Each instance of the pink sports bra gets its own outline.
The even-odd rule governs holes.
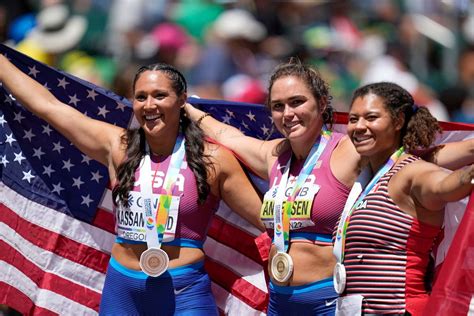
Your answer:
[[[173,190],[173,196],[179,196],[180,200],[174,240],[168,242],[164,241],[163,245],[171,245],[196,248],[201,248],[205,240],[210,222],[211,218],[216,211],[220,200],[215,196],[210,193],[205,203],[199,205],[197,201],[198,195],[196,181],[195,177],[185,160],[182,164],[177,180],[174,185]],[[135,232],[145,225],[143,213],[140,209],[141,204],[140,188],[138,184],[138,180],[140,175],[140,168],[137,168],[135,175],[136,183],[134,188],[130,195],[129,201],[129,205],[135,204],[134,209],[138,211],[132,211],[133,207],[127,208],[117,207],[115,210],[117,226],[123,225],[123,229],[118,229],[119,234],[115,241],[121,243],[144,243],[145,239],[131,235],[131,230],[125,227],[137,228]],[[152,183],[153,194],[160,194],[162,185],[172,156],[167,157],[151,155],[153,180]]]
[[[333,132],[330,140],[320,158],[306,182],[314,181],[310,185],[319,185],[319,190],[314,197],[307,221],[311,225],[304,227],[290,229],[290,240],[293,242],[310,242],[325,245],[331,244],[332,240],[332,234],[349,193],[350,189],[335,178],[330,167],[330,158],[334,149],[344,135],[342,134]],[[285,167],[293,152],[290,150],[280,156],[275,163],[272,168],[269,181],[270,187],[270,192],[280,181]],[[304,164],[304,160],[297,160],[293,158],[291,163],[287,188],[292,185],[292,179],[298,176]],[[304,213],[305,203],[296,203],[297,205],[292,208],[296,214]],[[273,237],[273,229],[266,225],[269,235]],[[263,209],[262,207],[261,217],[265,224],[264,216],[262,216]]]

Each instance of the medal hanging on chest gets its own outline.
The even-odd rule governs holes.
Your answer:
[[[144,272],[148,275],[153,277],[157,277],[164,273],[167,270],[169,262],[169,258],[166,252],[159,248],[149,248],[141,254],[139,263],[142,270]]]
[[[184,139],[180,134],[176,141],[171,159],[162,188],[157,209],[152,207],[152,196],[153,196],[151,180],[151,171],[152,167],[148,145],[147,150],[142,167],[143,172],[140,176],[140,189],[143,197],[145,221],[147,249],[141,254],[139,264],[143,272],[152,277],[157,277],[164,273],[168,268],[169,262],[169,258],[166,252],[161,249],[161,245],[172,201],[172,189],[180,170],[185,154],[184,143]]]
[[[351,216],[356,207],[372,189],[381,177],[392,168],[396,161],[404,152],[404,148],[402,146],[394,153],[391,156],[372,178],[370,179],[371,172],[368,168],[364,168],[354,184],[345,205],[338,224],[334,246],[333,253],[337,260],[333,273],[334,290],[339,294],[344,293],[347,281],[347,275],[346,268],[344,265],[345,247],[345,243],[347,235],[347,230]]]
[[[292,207],[295,200],[309,175],[312,171],[315,165],[320,158],[329,141],[332,133],[323,129],[320,139],[313,146],[308,156],[298,177],[291,194],[287,198],[285,195],[289,175],[289,171],[291,164],[291,157],[289,160],[281,177],[276,196],[274,208],[274,243],[277,249],[276,255],[272,258],[270,267],[272,276],[275,281],[282,283],[288,282],[293,272],[293,261],[290,255],[288,254],[291,213]],[[286,201],[283,206],[284,199]]]

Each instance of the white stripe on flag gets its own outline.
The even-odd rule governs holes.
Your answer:
[[[215,283],[211,283],[212,291],[215,297],[218,308],[223,311],[225,315],[230,316],[237,316],[244,315],[248,316],[259,315],[266,315],[266,314],[255,309],[248,305],[244,302],[231,294],[219,285]]]
[[[58,314],[81,315],[94,315],[98,313],[96,311],[56,293],[49,290],[39,288],[33,281],[15,267],[10,265],[6,262],[0,261],[2,266],[0,270],[0,281],[4,282],[17,289],[30,298],[35,304],[37,306],[50,310]]]
[[[113,243],[115,239],[114,235],[94,226],[78,220],[60,212],[56,211],[34,202],[28,199],[11,189],[2,182],[0,182],[0,204],[3,204],[24,219],[39,226],[64,236],[79,243],[84,244],[101,251],[110,254]]]
[[[474,138],[474,131],[470,130],[472,131],[443,131],[441,135],[436,139],[435,143],[438,144],[442,143],[455,142],[469,139]]]
[[[474,295],[473,295],[470,302],[469,306],[469,310],[468,311],[467,316],[474,316]]]
[[[112,191],[108,189],[107,189],[105,193],[102,198],[101,202],[99,203],[99,207],[102,209],[111,213],[113,213],[113,206]]]
[[[220,217],[225,221],[241,229],[255,237],[260,235],[262,233],[258,229],[251,224],[229,208],[224,202],[220,202],[216,215]]]
[[[33,264],[37,266],[42,270],[49,273],[54,274],[100,293],[102,290],[105,279],[105,274],[99,272],[55,254],[37,246],[25,239],[14,230],[4,223],[0,221],[0,239],[5,242],[14,249],[23,255]],[[0,271],[4,271],[3,267]]]
[[[221,265],[241,276],[243,276],[242,278],[262,291],[267,293],[267,285],[266,285],[264,272],[262,266],[241,253],[220,243],[213,238],[207,237],[204,247],[206,255],[216,261]]]

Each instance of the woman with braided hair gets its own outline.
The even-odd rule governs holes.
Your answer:
[[[128,130],[100,121],[89,118],[56,98],[44,87],[20,71],[0,54],[0,80],[26,108],[52,125],[84,153],[108,167],[110,179],[112,183],[117,227],[117,237],[107,271],[100,308],[100,314],[121,315],[182,315],[218,315],[216,304],[211,292],[210,281],[203,264],[204,256],[203,245],[211,217],[216,210],[220,199],[253,224],[263,230],[263,226],[257,215],[262,201],[233,155],[221,146],[206,142],[198,125],[186,117],[184,107],[187,97],[185,79],[179,71],[166,64],[155,64],[140,68],[133,82],[133,110],[140,127],[133,130]]]

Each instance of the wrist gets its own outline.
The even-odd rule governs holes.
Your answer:
[[[206,112],[202,112],[204,113],[196,120],[196,125],[199,127],[204,119],[209,116],[211,116],[211,114]]]

